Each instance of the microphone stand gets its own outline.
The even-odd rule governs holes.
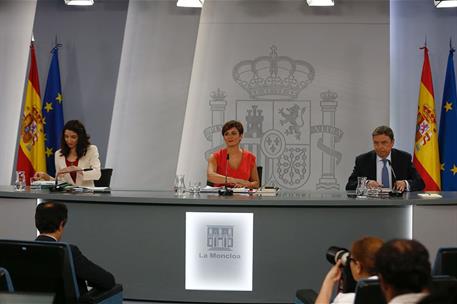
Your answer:
[[[60,187],[58,184],[58,176],[56,173],[54,186],[50,188],[50,191],[53,192],[58,192],[63,191],[63,187]]]
[[[221,189],[218,191],[219,195],[224,196],[231,196],[233,195],[233,191],[232,189],[228,189],[227,185],[228,175],[229,155],[227,152],[226,161],[225,179],[225,184],[224,189]]]

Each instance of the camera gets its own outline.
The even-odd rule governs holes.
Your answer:
[[[327,260],[334,265],[341,259],[341,268],[342,272],[339,287],[339,291],[344,293],[355,292],[356,285],[357,283],[354,279],[351,271],[350,262],[350,251],[347,249],[335,246],[331,246],[327,251],[326,256]]]
[[[339,259],[341,261],[342,266],[348,266],[349,264],[350,251],[347,249],[335,246],[331,246],[327,251],[326,256],[327,260],[332,264],[335,265]]]

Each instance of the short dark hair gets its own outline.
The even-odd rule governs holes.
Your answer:
[[[66,206],[62,203],[48,201],[40,204],[36,207],[35,218],[35,225],[40,233],[52,233],[58,230],[61,222],[65,225],[67,221],[68,215],[68,211]]]
[[[222,130],[222,135],[224,135],[226,131],[227,131],[233,128],[236,128],[240,134],[241,136],[244,132],[244,129],[242,123],[238,121],[234,120],[229,120],[231,121],[226,122],[223,127]]]
[[[372,136],[380,135],[384,135],[388,136],[391,140],[394,140],[394,135],[393,131],[390,127],[386,126],[383,125],[376,128],[375,129],[372,133]]]
[[[62,156],[68,157],[70,150],[68,146],[65,141],[65,130],[69,130],[75,132],[78,136],[78,141],[76,146],[76,150],[78,159],[85,155],[90,144],[90,136],[88,135],[84,126],[79,120],[69,120],[64,126],[62,131],[61,140],[61,152],[60,152]]]
[[[421,292],[424,288],[428,287],[431,281],[431,268],[429,260],[429,254],[427,250],[422,244],[415,240],[395,239],[384,244],[377,253],[375,265],[377,270],[384,282],[392,287],[397,295],[408,293],[416,293]]]

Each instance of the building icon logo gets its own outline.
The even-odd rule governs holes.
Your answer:
[[[210,251],[232,251],[234,244],[234,240],[233,236],[234,226],[226,225],[207,225],[207,249]]]

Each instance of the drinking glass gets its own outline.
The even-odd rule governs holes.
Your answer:
[[[196,194],[200,194],[201,188],[201,182],[195,182],[194,185],[194,193]]]
[[[367,177],[359,177],[357,178],[357,182],[356,195],[359,197],[363,197],[367,195],[367,184],[366,186],[367,181]]]
[[[195,194],[199,194],[201,189],[201,183],[199,182],[190,182],[189,185],[189,190],[188,188],[189,193]]]
[[[184,177],[186,177],[182,174],[177,174],[175,180],[175,190],[178,196],[179,195],[183,195],[185,191],[185,181]]]
[[[15,188],[16,191],[24,191],[26,186],[26,179],[25,172],[23,171],[16,171],[16,175]]]

